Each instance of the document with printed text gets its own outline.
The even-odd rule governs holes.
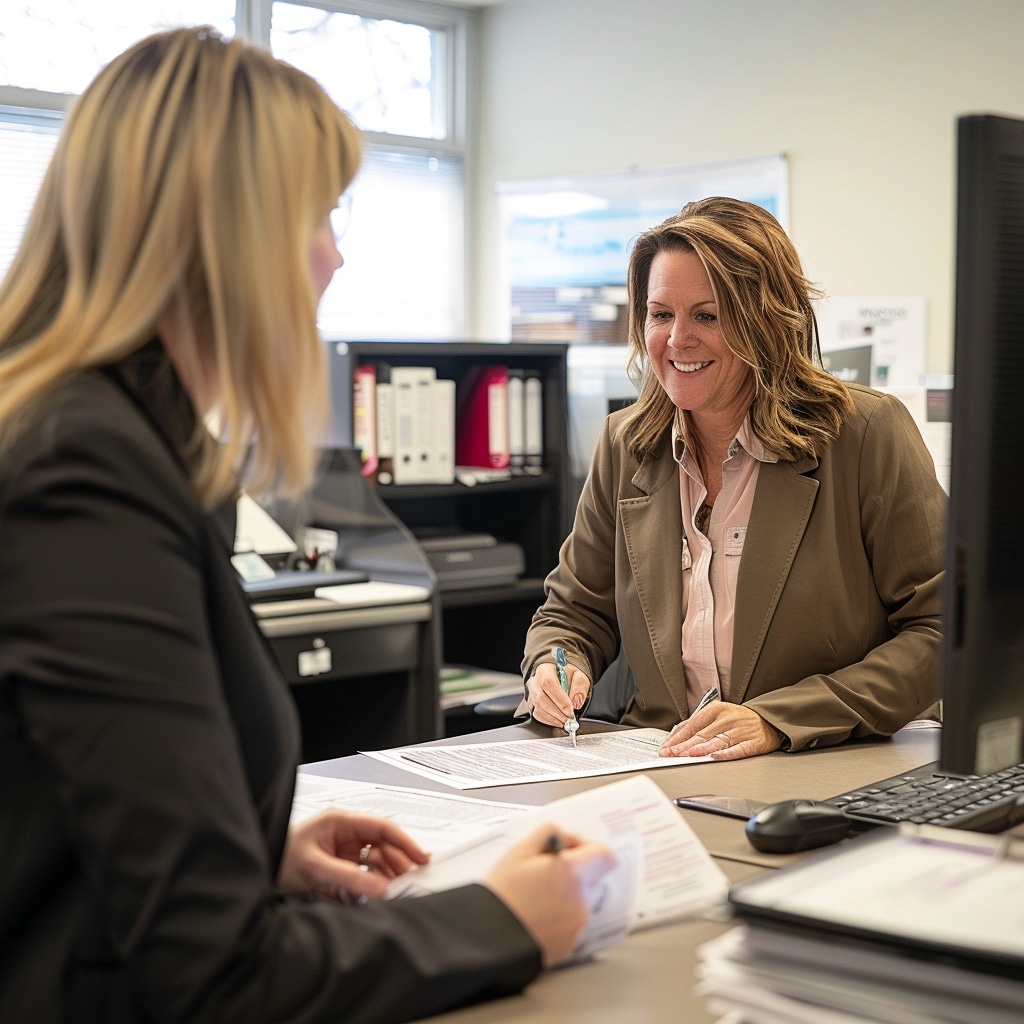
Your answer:
[[[390,883],[389,896],[421,895],[483,880],[511,844],[545,824],[555,824],[562,829],[608,845],[616,852],[617,864],[588,895],[592,915],[573,957],[582,958],[621,939],[627,932],[697,914],[724,903],[729,884],[683,817],[660,788],[648,777],[639,775],[533,808],[458,848],[433,858],[430,864],[409,872]]]
[[[639,728],[635,729],[578,735],[576,748],[567,737],[449,745],[411,746],[378,751],[363,751],[366,755],[457,789],[468,789],[596,776],[666,767],[676,767],[711,761],[711,756],[670,758],[658,757],[658,749],[669,733],[659,729]]]
[[[403,829],[429,853],[437,855],[465,844],[478,836],[534,810],[535,806],[474,799],[456,794],[338,779],[298,772],[291,819],[295,823],[329,808],[339,808],[353,813],[370,814],[388,819]]]

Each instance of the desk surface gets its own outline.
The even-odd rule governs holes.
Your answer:
[[[726,922],[691,920],[634,933],[588,963],[545,973],[522,994],[430,1018],[436,1024],[618,1024],[622,1022],[710,1024],[717,1019],[693,992],[699,945],[730,927]],[[687,764],[655,769],[646,773],[670,796],[701,793],[744,797],[771,802],[799,796],[819,800],[918,766],[937,758],[938,729],[905,729],[890,741],[862,743],[799,753],[779,753],[733,762]],[[743,821],[695,811],[681,811],[732,883],[796,860],[801,855],[767,855],[754,850],[745,838]],[[331,777],[446,791],[446,787],[361,754],[304,766],[302,771]],[[538,804],[613,781],[620,776],[601,777],[473,790],[464,794],[486,799]],[[442,744],[495,741],[562,734],[532,722],[435,742]],[[586,722],[582,731],[601,731],[618,727]]]

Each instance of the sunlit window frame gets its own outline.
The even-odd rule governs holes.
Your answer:
[[[390,133],[364,132],[369,144],[390,147],[409,147],[434,153],[465,156],[469,117],[469,96],[470,48],[475,32],[477,11],[470,9],[416,0],[288,0],[294,3],[333,12],[347,13],[372,18],[402,21],[445,32],[448,43],[444,57],[443,82],[447,135],[439,139],[427,139]],[[238,0],[235,28],[249,38],[269,45],[273,0]]]
[[[446,137],[428,139],[397,134],[366,131],[364,136],[369,146],[383,151],[396,149],[418,151],[428,155],[455,157],[463,161],[463,190],[465,269],[462,285],[463,321],[468,323],[468,269],[471,264],[469,197],[473,194],[474,162],[467,143],[471,118],[473,58],[477,45],[478,10],[471,7],[452,6],[420,0],[290,0],[296,3],[329,11],[408,22],[444,32],[447,42],[443,64]],[[50,116],[54,112],[67,112],[76,97],[65,94],[0,85],[0,106],[18,108],[30,115],[33,109]],[[236,0],[235,33],[269,47],[273,0]]]

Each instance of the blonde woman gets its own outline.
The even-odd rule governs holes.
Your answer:
[[[946,499],[919,431],[900,400],[864,386],[839,382],[820,367],[809,285],[792,242],[770,213],[751,203],[716,196],[689,204],[678,215],[639,236],[629,265],[631,370],[639,391],[636,405],[607,417],[573,525],[527,637],[524,672],[534,717],[556,727],[585,705],[594,682],[621,651],[631,667],[637,690],[622,715],[623,723],[671,730],[660,753],[730,760],[772,752],[834,745],[852,738],[887,737],[933,706],[940,630],[939,583],[942,569]],[[561,692],[550,652],[557,645],[566,651],[572,688]]]
[[[612,863],[609,851],[568,835],[558,857],[543,852],[547,834],[532,837],[507,856],[484,885],[416,900],[354,902],[381,895],[388,879],[428,858],[408,836],[384,820],[333,812],[288,830],[299,731],[287,688],[269,656],[230,567],[233,498],[241,479],[258,489],[276,481],[293,492],[309,482],[326,396],[315,304],[342,259],[331,229],[330,213],[357,171],[361,138],[312,79],[251,46],[199,29],[168,32],[142,41],[103,70],[68,118],[19,252],[0,292],[0,1017],[44,1021],[388,1021],[412,1018],[523,987],[541,968],[567,956],[587,916],[584,890]],[[371,871],[360,870],[360,851],[369,846]]]

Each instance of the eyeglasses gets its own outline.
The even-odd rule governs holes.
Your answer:
[[[336,243],[340,243],[349,225],[351,217],[352,198],[350,193],[345,193],[340,198],[337,205],[331,212],[329,216],[334,237]]]

